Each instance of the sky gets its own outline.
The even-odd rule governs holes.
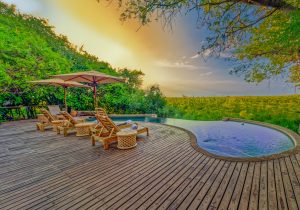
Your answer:
[[[145,26],[141,26],[139,22],[135,20],[123,22],[119,21],[120,11],[116,5],[110,4],[103,0],[99,3],[95,0],[2,0],[3,2],[15,4],[20,11],[48,19],[50,25],[54,25],[56,33],[66,35],[70,42],[79,46],[83,45],[85,50],[92,54],[97,56],[101,60],[108,62],[115,68],[126,68],[142,70],[145,74],[144,83],[144,87],[154,84],[159,84],[163,92],[167,96],[211,96],[244,95],[279,95],[294,94],[295,90],[294,86],[286,83],[284,78],[278,78],[270,81],[266,81],[258,85],[246,83],[242,77],[228,74],[233,64],[222,59],[210,58],[206,59],[196,56],[197,52],[200,48],[201,41],[205,39],[205,33],[196,27],[196,19],[193,14],[177,17],[172,25],[172,29],[169,27],[164,27],[162,23],[155,21]]]

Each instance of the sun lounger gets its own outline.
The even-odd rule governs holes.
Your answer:
[[[117,133],[123,130],[127,129],[131,129],[131,126],[133,126],[129,124],[121,125],[117,125],[107,116],[96,115],[97,120],[103,125],[102,130],[97,134],[92,135],[92,145],[94,146],[96,141],[98,141],[102,142],[104,149],[109,149],[109,144],[113,142],[117,141]],[[133,129],[137,131],[137,134],[146,133],[148,137],[149,135],[149,131],[147,127],[139,127],[138,125],[137,129]],[[105,132],[104,130],[105,128]]]
[[[37,130],[44,131],[45,131],[46,126],[47,127],[53,127],[54,131],[55,130],[58,128],[56,127],[60,125],[65,121],[61,120],[57,120],[49,111],[45,109],[41,109],[41,111],[44,116],[46,120],[44,121],[39,122],[36,124],[37,128]]]

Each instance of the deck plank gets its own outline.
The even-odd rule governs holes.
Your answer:
[[[297,202],[298,207],[300,210],[300,184],[299,180],[300,176],[298,178],[297,176],[297,169],[299,174],[300,170],[299,166],[298,168],[297,168],[293,166],[291,159],[291,157],[286,157],[285,159],[287,170],[288,168],[287,174],[289,175],[292,187],[293,187],[295,198]]]
[[[239,205],[239,209],[248,209],[250,198],[251,191],[252,185],[253,176],[254,172],[255,163],[251,162],[250,164],[249,162],[249,168],[248,166],[247,174],[243,189],[240,202]]]
[[[276,189],[277,197],[277,201],[279,209],[288,209],[287,201],[285,192],[284,187],[284,183],[282,179],[282,175],[280,167],[279,160],[275,159],[277,160],[274,160],[274,165],[275,177]]]
[[[238,178],[238,180],[232,196],[228,206],[228,209],[233,210],[233,209],[237,209],[239,204],[240,199],[242,195],[242,193],[246,179],[249,165],[249,163],[243,163],[242,169]]]
[[[260,186],[259,188],[260,182],[260,176],[261,164],[260,162],[256,162],[255,165],[253,177],[252,183],[252,187],[251,189],[249,205],[248,209],[253,210],[259,209],[258,208],[259,200],[259,194]]]
[[[258,209],[259,209],[263,210],[268,208],[268,187],[267,172],[268,170],[267,165],[267,161],[263,161],[261,164],[260,175],[260,180],[259,197],[259,204]]]
[[[240,162],[238,162],[234,170],[231,178],[228,184],[228,187],[227,187],[218,209],[225,210],[229,209],[228,208],[229,203],[236,187],[236,184],[237,182],[242,169],[243,164]]]
[[[234,163],[226,162],[225,161],[224,165],[220,165],[220,169],[215,168],[217,169],[214,172],[205,183],[204,185],[193,200],[191,204],[189,205],[189,209],[195,209],[199,207],[201,209],[207,209],[208,204],[209,206],[210,201],[221,183],[224,177],[224,176],[228,170],[229,166],[231,169]]]
[[[277,198],[276,187],[275,178],[274,165],[274,161],[272,160],[273,161],[268,161],[268,178],[267,176],[268,182],[268,209],[275,210],[279,209],[278,208]]]
[[[254,162],[237,162],[217,159],[199,152],[190,146],[190,135],[183,130],[168,126],[157,124],[145,123],[151,129],[149,138],[141,136],[135,149],[122,151],[117,149],[114,144],[109,150],[103,150],[101,146],[92,147],[89,138],[82,137],[78,138],[74,134],[64,137],[49,130],[41,132],[36,131],[34,120],[23,121],[0,124],[0,209],[118,209],[217,209],[268,209],[272,210],[283,209],[300,209],[300,154],[278,159]]]
[[[293,188],[291,184],[290,177],[287,170],[286,164],[284,158],[280,158],[279,161],[281,171],[282,179],[284,184],[286,199],[287,199],[288,209],[296,209],[298,208],[297,203],[294,192]]]

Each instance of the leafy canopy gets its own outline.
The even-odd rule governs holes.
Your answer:
[[[118,0],[120,7],[123,8],[121,18],[124,21],[128,19],[135,18],[139,19],[143,25],[150,22],[154,19],[159,19],[168,25],[174,21],[176,16],[193,12],[197,14],[197,26],[203,26],[208,30],[208,34],[205,40],[201,40],[202,45],[198,53],[202,55],[219,56],[225,52],[231,60],[237,61],[237,64],[232,73],[243,74],[248,82],[258,82],[276,75],[287,72],[290,76],[290,80],[294,82],[300,82],[298,75],[300,59],[300,0],[195,0],[168,0],[164,1],[158,0]]]
[[[64,96],[62,88],[54,87],[39,86],[28,83],[28,81],[48,78],[52,75],[87,70],[96,70],[107,74],[119,76],[126,78],[127,83],[121,84],[101,85],[98,90],[100,105],[107,109],[108,111],[118,113],[156,113],[164,104],[164,98],[162,94],[155,98],[149,96],[157,92],[159,89],[156,85],[154,90],[146,91],[141,89],[144,73],[139,70],[130,70],[126,68],[118,70],[114,69],[108,63],[101,61],[96,57],[88,53],[81,47],[79,48],[68,41],[67,37],[55,34],[52,26],[50,26],[46,20],[17,12],[14,6],[10,6],[0,2],[0,102],[0,106],[16,106],[21,105],[28,106],[32,105],[63,104],[63,100]],[[68,106],[78,110],[93,110],[93,94],[91,90],[76,88],[69,88],[67,98]]]

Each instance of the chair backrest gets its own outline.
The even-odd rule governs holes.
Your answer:
[[[95,115],[97,120],[105,127],[105,129],[112,134],[116,134],[118,132],[122,130],[107,116],[96,115],[98,114]]]
[[[103,108],[96,108],[95,111],[96,109],[96,114],[99,115],[104,116],[108,116],[106,112]]]
[[[59,115],[61,111],[61,110],[58,105],[48,105],[48,108],[51,114],[54,115]]]
[[[50,122],[54,121],[55,119],[49,111],[45,109],[41,109],[41,111],[48,120]]]
[[[69,113],[65,111],[61,111],[60,113],[64,116],[66,120],[67,120],[74,125],[79,123],[69,114]]]

